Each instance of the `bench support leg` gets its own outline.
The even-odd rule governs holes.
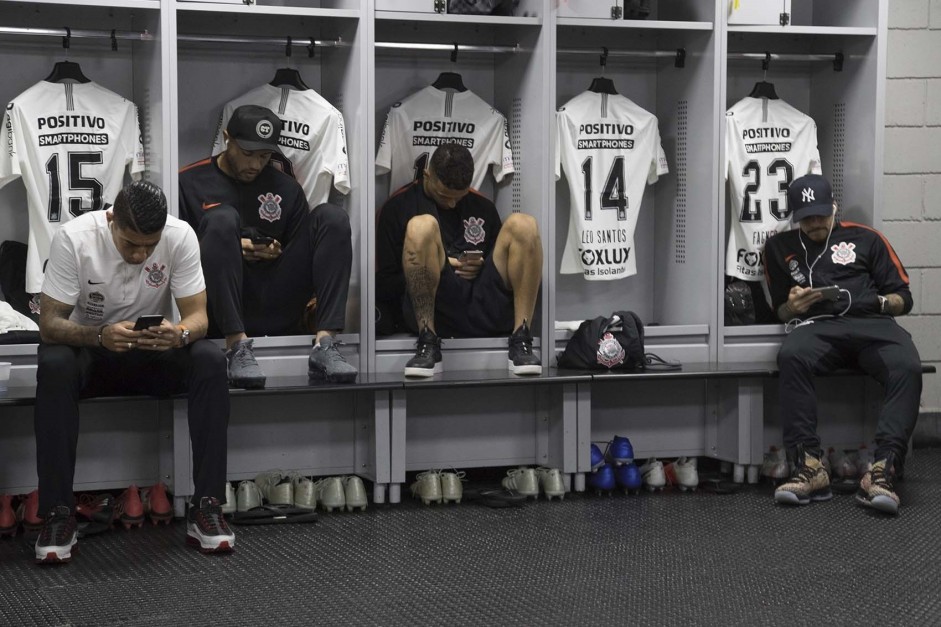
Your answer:
[[[399,503],[401,499],[401,486],[405,481],[406,455],[406,399],[405,390],[392,390],[390,396],[390,469],[389,503]]]

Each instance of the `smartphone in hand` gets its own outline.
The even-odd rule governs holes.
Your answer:
[[[156,326],[160,326],[163,320],[163,316],[158,314],[154,314],[152,315],[143,315],[139,316],[135,323],[133,330],[140,331]]]
[[[274,238],[266,236],[260,235],[256,235],[251,237],[251,241],[253,245],[258,245],[267,246],[274,242]]]
[[[470,260],[478,260],[483,258],[483,252],[479,250],[466,250],[461,253],[459,257],[459,261],[464,262]]]
[[[828,286],[824,287],[812,288],[812,293],[818,293],[822,294],[823,300],[837,301],[839,297],[840,289],[838,286]]]

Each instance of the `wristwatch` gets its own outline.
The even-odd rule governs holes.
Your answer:
[[[887,314],[888,298],[881,295],[877,295],[879,300],[880,305],[879,312],[881,314]]]
[[[180,342],[179,346],[184,347],[188,345],[190,338],[190,330],[183,326],[179,325],[181,332]]]

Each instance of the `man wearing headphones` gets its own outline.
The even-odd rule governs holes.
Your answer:
[[[828,475],[822,464],[823,452],[816,432],[817,414],[814,376],[856,365],[875,378],[886,391],[877,426],[875,461],[860,483],[856,498],[860,503],[889,514],[897,514],[900,501],[891,481],[901,474],[909,440],[916,423],[922,387],[921,360],[909,333],[893,319],[909,312],[913,304],[907,272],[885,236],[871,227],[838,220],[829,181],[814,173],[794,180],[788,189],[787,196],[792,221],[799,227],[770,237],[764,251],[767,280],[774,310],[789,331],[778,354],[780,393],[784,443],[794,470],[789,480],[775,491],[775,501],[784,504],[805,504],[832,498]]]

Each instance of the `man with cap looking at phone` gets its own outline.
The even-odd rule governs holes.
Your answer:
[[[897,514],[900,501],[893,487],[893,479],[901,475],[908,444],[917,419],[922,387],[921,360],[909,334],[894,319],[909,312],[913,304],[907,272],[886,237],[871,227],[838,220],[830,184],[823,176],[812,174],[795,179],[788,188],[787,198],[792,220],[799,227],[770,237],[764,249],[766,276],[774,310],[786,326],[787,335],[778,354],[780,396],[785,449],[794,469],[790,479],[775,491],[776,503],[801,504],[831,499],[829,478],[822,464],[823,452],[816,431],[817,413],[814,377],[842,368],[857,366],[872,376],[884,387],[885,395],[877,426],[874,462],[861,481],[855,498],[861,503],[884,513]]]
[[[234,111],[224,131],[226,147],[222,153],[183,168],[179,175],[180,216],[193,226],[199,239],[209,301],[210,335],[225,337],[230,384],[237,387],[263,388],[267,379],[255,358],[251,336],[307,333],[302,322],[307,304],[316,293],[314,345],[309,358],[309,374],[312,378],[334,382],[353,382],[359,372],[338,353],[335,335],[344,327],[352,259],[351,227],[347,214],[339,207],[326,203],[311,210],[299,182],[276,167],[271,155],[280,152],[279,144],[283,123],[270,109],[254,105],[242,105]]]

